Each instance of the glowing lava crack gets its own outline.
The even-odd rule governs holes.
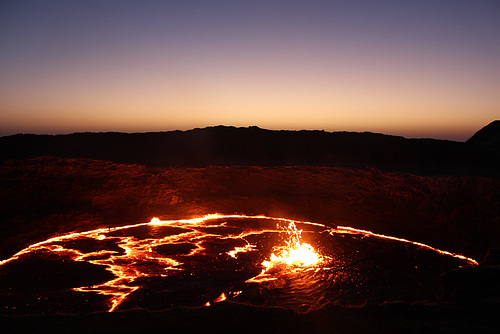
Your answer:
[[[369,302],[434,300],[439,289],[439,275],[446,270],[477,264],[473,259],[433,248],[424,244],[347,227],[331,228],[321,224],[260,216],[226,215],[215,214],[196,219],[164,221],[154,218],[151,222],[58,236],[32,245],[0,263],[0,295],[4,305],[3,314],[52,313],[76,313],[135,308],[158,309],[180,306],[197,307],[227,300],[257,305],[282,307],[300,311],[308,311],[332,302],[347,305],[359,305]]]

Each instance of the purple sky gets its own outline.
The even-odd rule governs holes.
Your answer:
[[[426,137],[465,140],[480,128],[500,116],[500,1],[490,1],[151,1],[16,1],[0,1],[0,135],[19,133],[68,133],[78,131],[116,131],[133,132],[174,130],[213,125],[256,126],[272,129],[313,129],[380,132],[411,137]]]

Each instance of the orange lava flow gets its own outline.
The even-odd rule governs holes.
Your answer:
[[[277,256],[275,253],[271,254],[271,261],[265,261],[263,265],[268,267],[275,262],[285,262],[287,265],[304,266],[314,265],[320,262],[320,256],[315,252],[314,248],[310,245],[301,241],[301,234],[302,230],[297,230],[294,222],[290,222],[287,228],[287,232],[289,236],[289,240],[286,241],[286,246],[277,249]]]
[[[165,255],[159,254],[154,248],[162,245],[188,243],[193,246],[187,257],[204,250],[203,241],[208,237],[239,239],[248,243],[242,247],[237,247],[226,253],[230,257],[236,258],[239,253],[256,251],[256,246],[249,243],[245,238],[250,235],[276,231],[276,229],[263,229],[258,231],[246,229],[228,236],[210,234],[203,231],[203,227],[223,227],[225,223],[212,225],[203,225],[209,220],[232,219],[269,219],[289,224],[286,230],[288,238],[284,245],[274,247],[268,261],[261,263],[264,268],[261,274],[246,281],[257,283],[275,279],[273,272],[276,268],[285,266],[292,270],[320,265],[324,259],[312,246],[302,241],[301,231],[296,228],[297,223],[321,227],[333,233],[344,233],[359,234],[409,243],[464,260],[472,265],[478,265],[477,261],[467,257],[438,249],[421,243],[342,226],[333,229],[322,224],[262,216],[230,215],[213,214],[202,217],[191,219],[162,221],[154,217],[150,222],[111,228],[102,228],[84,232],[76,232],[54,237],[31,245],[15,254],[11,257],[0,262],[0,267],[32,252],[40,251],[57,252],[75,261],[83,261],[104,267],[114,278],[101,284],[73,288],[74,291],[98,293],[109,297],[108,311],[113,312],[125,301],[130,294],[142,287],[136,281],[142,277],[165,277],[175,271],[182,270],[181,263]],[[178,228],[181,232],[161,237],[138,238],[131,236],[121,236],[116,232],[148,225],[153,231],[156,226]],[[102,241],[107,239],[114,240],[120,250],[104,249],[91,252],[85,252],[64,246],[66,242],[83,240]],[[214,303],[227,299],[223,292],[219,297],[210,301]]]
[[[309,268],[313,266],[321,264],[323,261],[323,256],[317,253],[313,247],[309,244],[302,242],[301,237],[302,230],[297,230],[296,226],[294,221],[288,221],[289,223],[286,229],[288,240],[286,240],[284,246],[278,246],[274,247],[273,252],[270,257],[270,261],[263,261],[262,264],[264,268],[260,274],[246,281],[248,283],[258,283],[275,280],[277,279],[275,273],[279,273],[284,271],[288,271],[300,268]]]
[[[331,230],[331,233],[335,232],[339,233],[362,234],[362,235],[375,237],[383,239],[392,240],[412,244],[424,248],[432,250],[441,254],[450,256],[461,259],[465,261],[471,265],[478,265],[477,261],[471,258],[467,257],[463,255],[450,252],[438,249],[433,247],[419,242],[411,241],[406,239],[384,235],[375,233],[370,231],[352,228],[352,227],[339,226],[335,229]]]
[[[107,271],[111,272],[116,278],[98,285],[73,288],[79,292],[95,292],[102,295],[110,296],[110,305],[108,311],[113,312],[133,292],[141,287],[133,284],[139,277],[160,276],[168,276],[168,272],[174,270],[180,270],[178,262],[155,252],[153,248],[159,245],[180,242],[188,242],[197,246],[187,255],[189,256],[203,250],[201,243],[204,237],[213,236],[196,230],[157,239],[145,239],[141,240],[131,237],[109,237],[108,233],[143,226],[164,226],[184,228],[196,227],[207,220],[216,219],[247,218],[270,219],[264,216],[252,216],[211,214],[203,217],[190,219],[164,221],[154,218],[149,222],[110,228],[104,228],[83,232],[76,232],[54,237],[31,245],[15,254],[11,257],[0,262],[0,266],[18,259],[22,256],[33,252],[40,251],[60,252],[76,261],[83,261],[97,265],[105,266]],[[108,238],[119,238],[118,246],[124,250],[126,254],[118,254],[114,251],[108,250],[85,253],[72,249],[66,249],[59,245],[53,245],[56,243],[82,239],[82,237],[101,241]],[[231,252],[232,256],[240,252],[253,251],[253,245],[247,245],[246,247],[236,248]],[[155,265],[143,266],[137,265],[141,260]],[[254,232],[249,232],[232,237],[241,238]]]
[[[231,251],[227,252],[227,254],[234,258],[236,258],[236,255],[239,253],[243,253],[254,250],[255,246],[250,244],[248,244],[242,247],[236,247]]]

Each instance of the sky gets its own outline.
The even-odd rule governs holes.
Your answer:
[[[464,141],[483,126],[500,117],[500,2],[496,0],[342,1],[257,1],[134,1],[122,0],[48,1],[0,0],[0,136],[22,133],[56,134],[88,131],[97,132],[115,131],[136,132],[182,130],[217,125],[240,126],[258,126],[267,129],[345,131],[371,131],[414,138],[423,137]]]

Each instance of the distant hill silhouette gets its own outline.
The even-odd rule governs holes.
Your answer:
[[[467,142],[471,144],[490,145],[500,145],[500,120],[496,120],[481,129],[472,136]]]
[[[485,148],[481,139],[486,135],[479,133],[487,128],[486,134],[491,132],[487,126],[465,143],[431,139],[407,139],[402,137],[371,133],[308,131],[279,131],[267,130],[256,127],[240,128],[220,126],[184,131],[176,131],[152,133],[78,133],[66,135],[42,135],[22,134],[0,137],[0,160],[21,159],[45,156],[52,156],[66,158],[86,158],[123,163],[141,164],[153,167],[201,167],[211,165],[230,165],[287,166],[296,165],[353,167],[357,168],[372,167],[388,170],[430,174],[455,174],[498,175],[500,170],[500,156],[497,144]],[[498,128],[497,120],[493,125]]]

